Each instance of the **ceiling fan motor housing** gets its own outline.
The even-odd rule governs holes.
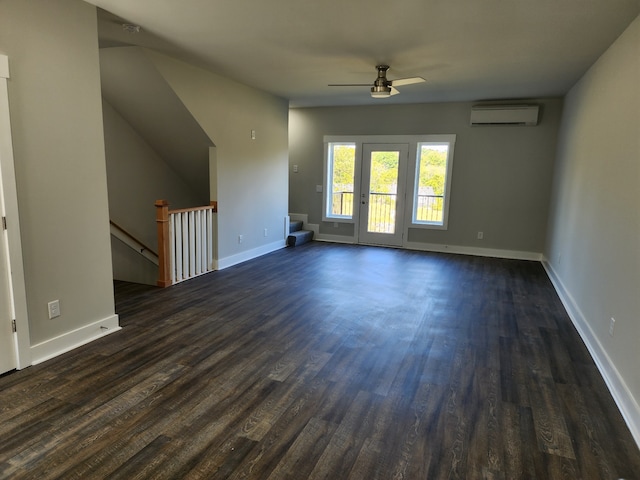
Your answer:
[[[390,95],[391,91],[390,84],[386,77],[386,73],[390,66],[384,65],[379,65],[376,67],[378,70],[378,76],[371,90],[372,95],[377,96],[381,96]]]

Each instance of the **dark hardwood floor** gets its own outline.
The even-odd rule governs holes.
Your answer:
[[[605,479],[640,478],[640,453],[586,349],[576,333],[540,263],[316,243],[285,250],[163,290],[116,282],[116,303],[123,330],[40,365],[0,377],[0,478],[235,479]]]

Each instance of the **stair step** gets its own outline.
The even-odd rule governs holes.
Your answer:
[[[307,230],[298,230],[291,233],[287,238],[287,246],[291,247],[300,245],[308,242],[313,239],[314,232]]]
[[[291,233],[302,230],[303,224],[303,222],[298,220],[294,221],[290,221],[290,224],[289,233]]]

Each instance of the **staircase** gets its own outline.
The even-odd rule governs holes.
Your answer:
[[[310,241],[313,239],[314,232],[309,230],[303,230],[303,221],[291,221],[289,228],[289,234],[287,238],[287,246],[292,247],[301,245]]]

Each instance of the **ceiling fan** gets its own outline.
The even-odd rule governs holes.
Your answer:
[[[377,65],[378,75],[372,86],[369,84],[330,84],[327,86],[371,86],[371,96],[374,98],[384,98],[401,93],[394,87],[424,82],[427,81],[421,77],[413,77],[390,80],[386,79],[386,72],[390,67],[387,65]]]

